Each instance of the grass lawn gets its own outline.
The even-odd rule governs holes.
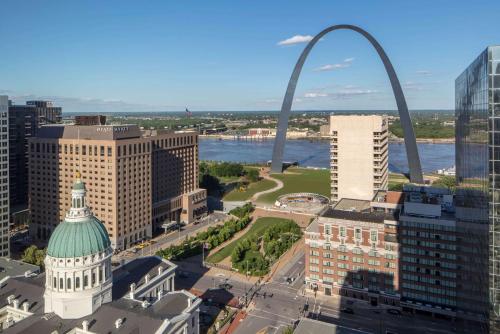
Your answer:
[[[255,235],[263,235],[266,229],[272,225],[281,222],[287,219],[268,217],[263,217],[258,219],[253,223],[248,231],[240,238],[249,237]],[[206,260],[208,262],[217,263],[221,261],[226,257],[230,256],[239,239],[232,242],[217,252],[209,256]]]
[[[270,189],[276,186],[276,183],[273,181],[265,179],[262,179],[258,181],[250,184],[245,191],[239,191],[239,189],[234,189],[226,195],[222,198],[227,201],[242,201],[249,200],[255,193]]]
[[[262,195],[258,200],[259,202],[268,203],[274,203],[279,196],[290,193],[304,192],[308,192],[320,194],[329,197],[331,192],[330,187],[330,170],[318,170],[298,168],[288,168],[284,174],[273,174],[271,176],[284,182],[284,187],[278,191]]]

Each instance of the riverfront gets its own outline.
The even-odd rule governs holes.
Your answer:
[[[225,161],[248,163],[266,163],[272,157],[273,140],[252,141],[240,140],[221,140],[210,138],[200,138],[200,147],[199,152],[201,160]],[[330,145],[328,140],[287,140],[285,148],[284,161],[298,161],[299,165],[303,167],[329,168],[330,162]],[[455,165],[455,145],[451,143],[436,144],[430,143],[417,143],[423,171],[428,173]],[[395,173],[403,173],[407,172],[408,168],[404,143],[400,142],[389,142],[389,171]]]

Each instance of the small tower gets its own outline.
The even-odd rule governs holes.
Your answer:
[[[80,173],[77,172],[72,191],[72,205],[65,218],[56,228],[50,238],[45,259],[46,277],[44,300],[46,313],[53,312],[64,319],[77,319],[91,314],[103,304],[112,301],[112,277],[111,262],[112,250],[109,236],[104,226],[92,213],[86,204],[85,197],[86,192],[85,185],[81,179]]]

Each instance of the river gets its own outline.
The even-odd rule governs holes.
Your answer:
[[[228,161],[250,163],[259,163],[266,162],[271,159],[273,144],[273,140],[256,141],[236,140],[220,140],[213,138],[200,138],[200,159],[205,160]],[[304,140],[287,140],[285,148],[284,161],[298,161],[300,166],[329,168],[329,141],[323,140],[316,141]],[[422,165],[423,172],[431,172],[455,165],[455,151],[454,144],[443,144],[417,143]],[[408,172],[408,166],[406,158],[406,151],[403,143],[390,142],[389,145],[389,171],[399,173]]]

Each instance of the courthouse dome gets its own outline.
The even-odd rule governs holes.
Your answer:
[[[53,232],[50,238],[47,251],[47,256],[58,258],[70,258],[81,257],[101,253],[107,250],[111,245],[110,239],[105,227],[100,220],[95,217],[85,203],[85,186],[78,173],[77,178],[74,184],[72,192],[72,205],[64,221],[59,224]]]

